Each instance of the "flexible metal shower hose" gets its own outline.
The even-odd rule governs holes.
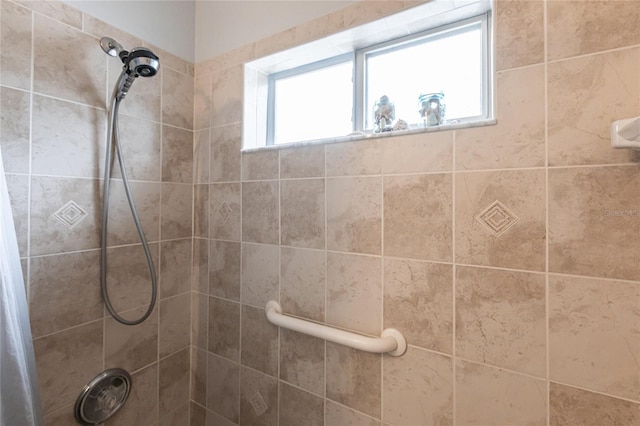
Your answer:
[[[154,264],[134,202],[126,171],[125,163],[120,144],[118,120],[118,114],[121,98],[114,93],[110,104],[107,142],[105,160],[102,231],[101,238],[101,271],[100,275],[102,296],[107,309],[116,321],[125,325],[136,325],[141,323],[150,316],[154,308],[157,296],[157,281]],[[151,280],[152,289],[150,302],[147,310],[142,317],[134,320],[127,320],[118,314],[112,304],[108,293],[107,276],[107,252],[108,218],[111,172],[112,153],[114,144],[125,191],[128,202],[137,231],[145,254]]]

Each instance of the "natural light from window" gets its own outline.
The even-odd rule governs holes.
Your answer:
[[[420,94],[443,92],[446,106],[446,120],[450,121],[458,118],[479,116],[483,115],[483,78],[482,47],[483,39],[481,23],[476,23],[447,34],[441,34],[411,43],[406,47],[398,46],[366,55],[366,129],[374,128],[372,116],[375,102],[384,94],[395,104],[396,117],[412,124],[421,122],[418,98]]]
[[[407,14],[397,21],[397,26],[377,33],[373,22],[364,26],[371,35],[365,37],[356,28],[318,41],[318,55],[314,54],[314,42],[256,60],[245,66],[245,97],[244,116],[247,124],[243,127],[244,148],[249,149],[311,141],[349,140],[408,132],[425,132],[493,123],[492,36],[492,20],[489,3],[471,0],[473,7],[456,8],[446,17],[440,15],[432,23],[428,15],[432,7],[410,9],[424,14],[422,18]],[[414,23],[408,32],[407,23]]]
[[[274,124],[274,144],[280,144],[346,135],[352,132],[353,74],[353,63],[349,61],[310,72],[276,80],[275,85]]]

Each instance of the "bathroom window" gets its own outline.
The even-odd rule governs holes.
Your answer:
[[[348,54],[290,70],[270,75],[267,139],[275,144],[281,144],[316,139],[329,138],[350,133],[353,128],[352,118],[354,85],[353,80],[353,54]]]
[[[363,96],[356,97],[356,129],[370,131],[376,127],[375,106],[382,96],[387,96],[394,106],[396,120],[401,119],[414,127],[424,124],[420,111],[422,106],[419,97],[426,99],[432,94],[442,94],[442,102],[445,107],[445,119],[447,123],[475,120],[488,117],[488,87],[486,75],[486,18],[482,17],[462,22],[395,41],[361,50],[356,53],[357,80],[362,86]],[[364,117],[364,124],[357,122],[360,117]]]
[[[417,19],[408,14],[392,21],[378,21],[370,25],[332,36],[311,46],[301,46],[257,60],[245,67],[245,149],[307,141],[337,139],[398,131],[428,131],[458,125],[471,125],[492,120],[491,10],[476,10],[474,14],[460,9]],[[488,4],[475,2],[474,7]],[[392,29],[379,30],[386,25]]]

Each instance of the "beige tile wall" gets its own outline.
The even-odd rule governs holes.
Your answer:
[[[496,33],[496,126],[344,143],[241,153],[242,63],[407,8],[419,1],[364,2],[196,65],[197,187],[194,211],[199,230],[195,235],[192,342],[198,346],[192,367],[193,426],[218,424],[265,425],[513,425],[640,424],[640,236],[640,173],[637,154],[609,149],[610,121],[640,115],[640,5],[631,1],[498,1],[494,10]],[[398,327],[408,339],[409,349],[400,359],[363,353],[272,326],[264,318],[264,302],[277,299],[288,313],[368,334],[378,334],[385,327]],[[267,407],[256,412],[251,402],[261,397]]]
[[[495,126],[350,143],[241,154],[242,62],[413,6],[413,1],[365,2],[213,59],[195,67],[159,50],[164,68],[158,77],[138,81],[123,106],[121,127],[135,194],[160,277],[160,300],[150,319],[138,328],[122,327],[105,315],[98,290],[101,153],[105,125],[105,103],[119,66],[96,48],[99,36],[111,35],[130,46],[144,43],[60,2],[1,2],[0,136],[29,291],[32,323],[47,425],[72,425],[71,408],[80,387],[104,368],[121,365],[134,373],[135,388],[127,406],[109,425],[185,425],[240,424],[412,425],[417,424],[632,424],[640,422],[640,275],[637,251],[640,217],[610,213],[640,209],[637,155],[608,148],[608,126],[611,120],[640,114],[640,41],[637,32],[640,9],[634,2],[499,1],[496,6],[496,109],[498,122]],[[403,331],[411,346],[402,358],[365,354],[272,326],[264,319],[264,302],[278,299],[287,312],[371,335],[393,326]],[[148,280],[120,189],[115,186],[110,227],[110,273],[116,306],[132,316],[139,314],[149,294]],[[89,214],[71,230],[50,216],[71,199]],[[90,70],[83,79],[67,78],[71,46],[84,52],[80,68]],[[267,410],[259,415],[253,407],[259,392]]]
[[[128,49],[145,43],[57,1],[0,1],[1,34],[0,71],[1,144],[18,231],[21,255],[26,272],[33,335],[46,425],[69,426],[77,424],[73,418],[73,403],[86,383],[106,368],[121,367],[132,373],[134,387],[126,407],[107,424],[117,426],[183,426],[189,423],[191,270],[192,266],[193,117],[193,66],[154,47],[162,62],[160,74],[151,79],[138,79],[121,108],[121,135],[135,199],[155,262],[159,280],[158,302],[150,318],[139,326],[127,327],[116,323],[104,309],[99,286],[100,260],[101,184],[106,126],[106,103],[122,64],[102,52],[98,43],[100,36],[112,36]],[[148,273],[120,181],[116,180],[112,188],[109,230],[109,282],[114,305],[128,318],[141,315],[151,294]],[[72,199],[88,215],[70,230],[51,216]]]

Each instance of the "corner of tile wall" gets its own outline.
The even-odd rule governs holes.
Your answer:
[[[337,144],[314,145],[259,152],[239,153],[241,124],[231,115],[211,124],[209,189],[209,298],[234,308],[234,314],[223,319],[209,308],[210,357],[224,366],[226,382],[235,397],[222,406],[212,401],[198,406],[220,422],[294,422],[304,409],[311,424],[456,424],[495,423],[570,424],[577,418],[596,425],[608,415],[625,423],[638,422],[640,372],[621,343],[639,339],[632,329],[640,323],[640,313],[630,305],[640,303],[637,253],[622,249],[639,234],[637,211],[637,158],[627,152],[611,150],[607,142],[609,121],[638,112],[638,87],[640,39],[598,31],[600,40],[585,34],[588,43],[563,43],[567,35],[598,19],[599,12],[571,2],[497,1],[494,10],[496,32],[496,126]],[[212,79],[211,105],[227,113],[243,95],[216,81],[226,81],[225,72],[266,53],[297,45],[420,2],[364,2],[196,65],[196,76]],[[375,335],[386,326],[401,329],[409,340],[409,351],[401,358],[362,354],[282,329],[278,337],[261,317],[266,299],[278,299],[287,313]],[[607,27],[618,20],[632,24],[640,12],[628,6],[618,11],[608,7]],[[595,299],[609,300],[628,327],[613,326]],[[258,392],[269,407],[278,400],[280,411],[256,416],[250,401]],[[575,410],[596,399],[608,408],[602,412],[589,411],[589,421]],[[588,288],[588,299],[579,306],[573,292],[577,288]],[[620,98],[602,115],[598,99]],[[359,369],[381,371],[381,375],[365,379]],[[586,308],[590,319],[567,321]],[[208,379],[217,396],[225,385]],[[232,337],[219,332],[227,320]],[[628,211],[629,215],[606,215],[606,211]],[[241,354],[226,349],[239,345]]]
[[[29,306],[46,424],[73,423],[73,404],[82,387],[106,367],[126,367],[136,384],[124,410],[106,424],[129,425],[154,424],[162,418],[162,425],[183,425],[189,423],[189,402],[192,247],[193,243],[191,201],[193,186],[193,65],[152,46],[162,59],[161,73],[153,79],[138,79],[123,104],[120,117],[121,137],[135,199],[156,268],[159,286],[157,304],[149,319],[137,327],[120,326],[105,312],[100,293],[100,247],[102,167],[106,122],[106,102],[120,67],[99,49],[98,37],[110,35],[129,47],[144,45],[143,41],[58,1],[1,1],[0,10],[2,21],[0,52],[0,89],[2,117],[0,137],[17,227],[20,253],[29,293]],[[108,278],[114,304],[125,317],[139,316],[145,311],[150,295],[149,274],[116,172],[111,199]],[[74,78],[69,78],[68,64],[74,63]]]
[[[48,419],[66,418],[76,388],[96,374],[102,362],[143,363],[133,373],[142,390],[132,395],[133,408],[120,413],[122,424],[140,424],[140,411],[174,424],[219,424],[297,422],[304,411],[313,424],[360,424],[529,422],[544,424],[601,424],[611,417],[623,424],[639,423],[640,373],[626,342],[638,340],[640,263],[637,253],[623,249],[639,236],[637,157],[608,148],[609,121],[638,112],[638,97],[619,95],[638,92],[639,37],[605,29],[622,22],[639,29],[637,7],[586,9],[575,2],[496,2],[496,126],[333,145],[290,148],[255,154],[241,153],[242,65],[270,46],[291,43],[284,36],[251,44],[194,66],[167,54],[162,85],[150,80],[146,98],[131,98],[126,116],[132,130],[157,135],[146,152],[132,148],[147,222],[151,225],[161,276],[161,300],[149,332],[122,333],[103,314],[98,294],[74,291],[74,281],[95,281],[97,181],[94,167],[59,176],[29,150],[39,146],[25,118],[31,109],[46,118],[45,102],[72,103],[76,119],[103,115],[106,93],[88,97],[65,86],[26,76],[17,65],[30,59],[5,46],[35,37],[34,47],[46,26],[64,38],[74,34],[87,41],[101,24],[85,19],[84,33],[69,8],[50,6],[47,19],[39,2],[4,2],[0,14],[12,14],[11,27],[3,25],[1,84],[3,118],[10,107],[11,125],[3,121],[1,144],[13,153],[8,176],[25,269],[31,274],[32,305],[48,299],[53,285],[79,298],[68,298],[51,322],[46,311],[32,308],[37,351],[44,355],[75,341],[86,342],[85,364],[71,357],[68,369],[78,372],[64,382],[50,382],[62,390],[60,399],[43,389]],[[262,308],[267,297],[279,300],[288,313],[374,334],[391,325],[406,333],[411,347],[401,359],[362,354],[267,325]],[[292,30],[294,43],[403,8],[414,2],[366,2]],[[70,232],[47,218],[69,200],[68,194],[89,216]],[[149,353],[140,345],[141,355],[113,357],[126,342],[155,342]],[[597,37],[585,34],[568,43],[566,36],[599,19],[606,23]],[[42,377],[48,379],[57,360],[41,354]],[[252,403],[258,393],[268,408],[259,416]],[[68,277],[62,287],[43,278],[51,274]],[[128,232],[124,225],[112,236],[127,244]],[[601,115],[602,99],[617,100]],[[190,325],[176,312],[187,309],[191,312]],[[36,120],[43,142],[52,124],[42,127]],[[363,368],[381,372],[372,378],[364,378]],[[429,394],[428,407],[412,400]],[[49,232],[72,237],[42,239]],[[596,403],[602,410],[577,410]],[[615,315],[602,311],[602,299]],[[360,325],[356,312],[369,319]],[[364,389],[357,396],[348,389]]]

